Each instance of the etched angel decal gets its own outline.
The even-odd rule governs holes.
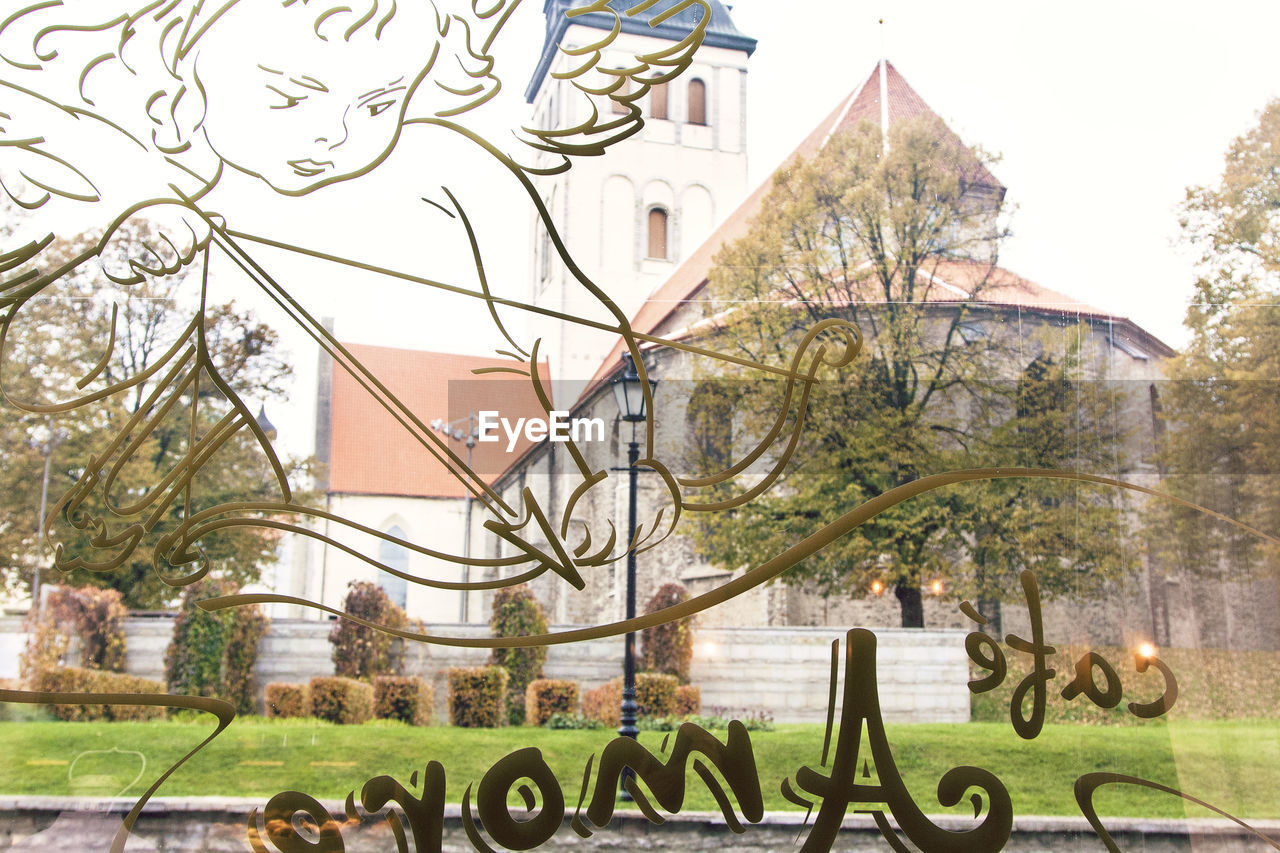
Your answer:
[[[649,448],[641,464],[658,472],[668,496],[629,543],[614,523],[593,532],[574,522],[573,506],[608,488],[606,475],[569,447],[579,482],[561,517],[549,517],[527,490],[515,506],[494,492],[425,422],[433,413],[412,412],[310,314],[297,288],[277,279],[249,247],[268,246],[439,288],[438,322],[480,322],[550,410],[550,398],[535,369],[543,344],[514,335],[510,316],[531,306],[492,295],[484,262],[496,239],[471,215],[485,200],[467,192],[458,176],[490,173],[520,186],[538,211],[557,251],[599,311],[596,326],[617,334],[641,367],[637,335],[603,288],[578,271],[528,179],[532,173],[568,169],[571,156],[596,155],[643,127],[637,99],[688,67],[709,16],[703,0],[681,0],[652,17],[654,25],[691,6],[704,11],[686,38],[625,68],[598,68],[602,42],[576,51],[583,59],[572,83],[591,106],[589,119],[569,129],[526,129],[517,149],[552,153],[551,165],[527,166],[468,128],[465,117],[499,89],[491,44],[519,0],[486,4],[480,0],[361,0],[348,6],[325,0],[159,0],[140,7],[90,0],[53,0],[11,14],[0,28],[0,187],[29,213],[29,234],[3,256],[2,324],[22,323],[26,302],[85,264],[98,264],[125,288],[204,259],[201,292],[192,300],[202,311],[214,282],[235,277],[263,291],[468,489],[490,515],[487,528],[516,547],[514,557],[464,557],[426,543],[394,540],[394,544],[456,564],[532,568],[499,582],[516,583],[551,570],[581,589],[581,569],[617,559],[633,547],[650,547],[671,531],[682,509],[717,509],[687,496],[709,479],[679,482]],[[294,499],[283,466],[250,408],[221,375],[196,317],[150,373],[149,396],[127,428],[88,461],[80,480],[54,507],[71,524],[94,533],[95,554],[59,553],[58,565],[110,572],[133,547],[148,547],[166,583],[189,584],[208,572],[201,537],[245,525],[293,532],[345,548],[343,534],[390,537]],[[213,213],[217,186],[233,171],[253,178],[283,196],[298,197],[371,173],[411,134],[416,151],[430,151],[422,183],[431,217],[422,236],[426,271],[394,271],[238,230],[233,209]],[[230,503],[187,513],[178,529],[157,536],[155,519],[177,507],[230,436],[252,433],[273,467],[278,499]],[[213,406],[219,413],[211,428],[195,431],[184,458],[143,496],[94,512],[92,497],[111,491],[112,477],[163,419]],[[89,220],[96,240],[79,256],[53,263],[46,253],[59,216],[70,209]],[[473,262],[467,280],[439,280],[430,273],[433,257],[460,250]],[[805,343],[788,379],[802,389],[823,361]],[[139,247],[123,238],[132,219],[153,222],[156,237]],[[364,555],[366,560],[413,583],[457,589],[459,584],[412,576]],[[88,405],[119,388],[90,389],[59,407]],[[618,3],[594,0],[568,12],[617,14]],[[845,328],[842,360],[856,353],[856,333]],[[650,10],[658,0],[629,4],[627,14]],[[626,107],[619,113],[597,109],[604,98]],[[14,369],[0,349],[0,380]]]

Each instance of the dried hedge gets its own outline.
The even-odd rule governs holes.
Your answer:
[[[309,687],[305,684],[276,683],[266,684],[265,692],[267,717],[296,718],[309,716],[311,712],[311,703]]]
[[[379,719],[398,720],[414,726],[424,726],[429,724],[434,698],[434,692],[431,686],[420,678],[413,676],[380,676],[374,679],[374,715]]]
[[[551,716],[556,713],[569,714],[576,712],[578,705],[578,687],[575,682],[562,680],[539,679],[530,683],[526,690],[526,700],[525,721],[527,725],[544,726]]]
[[[163,694],[166,687],[160,682],[119,673],[73,667],[64,667],[40,672],[34,676],[34,689],[45,692],[98,693],[130,693]],[[160,706],[144,706],[120,704],[59,704],[50,706],[54,715],[60,720],[73,721],[132,721],[162,719],[166,709]]]
[[[702,703],[700,687],[691,685],[681,685],[676,688],[676,701],[675,716],[682,717],[701,714]]]
[[[505,701],[509,678],[507,670],[498,665],[472,668],[449,668],[448,673],[449,692],[448,703],[451,724],[456,726],[489,728],[501,726],[505,717]]]
[[[620,724],[620,708],[622,692],[622,679],[618,678],[583,693],[581,701],[583,716],[601,723],[606,727],[617,728]]]
[[[374,689],[371,685],[354,679],[339,677],[317,677],[310,680],[311,716],[341,725],[359,725],[372,718]]]
[[[677,714],[677,680],[675,676],[649,673],[637,673],[636,678],[637,719],[665,717]],[[588,718],[596,720],[608,726],[616,727],[621,724],[621,707],[623,678],[619,677],[584,694],[582,698],[582,714]]]

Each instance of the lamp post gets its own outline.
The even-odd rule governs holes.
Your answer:
[[[445,435],[452,440],[464,442],[467,449],[466,463],[469,474],[472,466],[472,455],[478,436],[478,419],[476,413],[472,412],[465,416],[447,424],[441,419],[434,420],[431,425],[432,429]],[[468,489],[465,498],[463,560],[469,560],[471,548],[471,525],[473,501],[472,491]],[[464,587],[461,591],[460,606],[460,623],[468,623],[468,604],[469,590]],[[462,583],[467,584],[470,580],[470,565],[465,561],[462,565]],[[465,422],[469,428],[465,431],[459,425]]]
[[[626,620],[633,620],[636,614],[636,558],[635,543],[637,523],[637,488],[639,445],[636,439],[636,424],[645,420],[645,388],[630,354],[624,352],[624,371],[611,384],[622,420],[632,424],[632,432],[628,447],[628,465],[629,489],[627,554],[626,559]],[[621,705],[619,736],[637,739],[635,688],[635,632],[628,632],[625,637],[624,656],[624,682]],[[625,782],[635,774],[631,767],[624,767],[621,779],[623,799],[631,799]],[[650,395],[656,387],[656,381],[649,379]]]

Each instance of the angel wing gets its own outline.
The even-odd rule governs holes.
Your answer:
[[[652,87],[673,80],[688,68],[702,43],[713,12],[707,0],[680,0],[662,10],[654,11],[660,0],[594,0],[589,4],[569,9],[564,13],[571,19],[592,15],[612,17],[612,25],[599,40],[580,47],[558,46],[558,53],[571,59],[572,67],[550,74],[555,79],[568,80],[586,102],[588,117],[577,125],[566,128],[522,128],[529,137],[521,139],[532,148],[561,156],[551,167],[526,169],[538,174],[557,174],[569,168],[571,156],[599,156],[610,146],[634,135],[645,125],[639,102]],[[631,57],[631,62],[623,67],[609,67],[605,65],[609,50],[622,30],[623,16],[644,21],[652,29],[664,24],[686,33],[678,41],[653,51]],[[602,116],[600,108],[603,101],[621,107],[621,112],[610,109]]]

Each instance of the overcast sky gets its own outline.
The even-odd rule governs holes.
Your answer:
[[[1009,189],[1014,235],[1001,255],[1004,267],[1086,303],[1129,317],[1175,347],[1186,340],[1181,323],[1195,273],[1190,253],[1178,247],[1177,206],[1189,185],[1215,182],[1228,143],[1253,124],[1257,112],[1280,93],[1280,3],[1184,3],[872,2],[842,0],[738,0],[732,11],[740,30],[760,40],[748,70],[750,185],[761,182],[819,121],[868,77],[881,54],[886,55],[922,97],[966,141],[1003,156],[993,171]],[[423,245],[413,239],[412,221],[389,224],[387,216],[353,216],[352,211],[375,210],[407,182],[431,182],[432,151],[413,149],[414,139],[406,134],[395,157],[366,180],[328,188],[307,198],[306,205],[264,195],[257,223],[241,218],[240,228],[306,242],[362,239],[386,266],[409,269]],[[474,336],[464,327],[422,335],[414,318],[430,310],[429,294],[381,296],[318,269],[307,281],[308,304],[317,315],[339,313],[338,333],[345,340],[466,351]],[[487,135],[529,120],[522,94],[544,33],[541,1],[525,0],[495,46],[505,90],[497,103],[485,109]],[[527,211],[509,233],[510,253],[492,261],[502,281],[522,282],[527,273]],[[309,434],[310,396],[304,392],[279,420],[297,420],[292,432]],[[299,344],[300,383],[313,382],[313,355],[293,334],[285,337]],[[495,196],[493,207],[511,216],[507,202]]]

